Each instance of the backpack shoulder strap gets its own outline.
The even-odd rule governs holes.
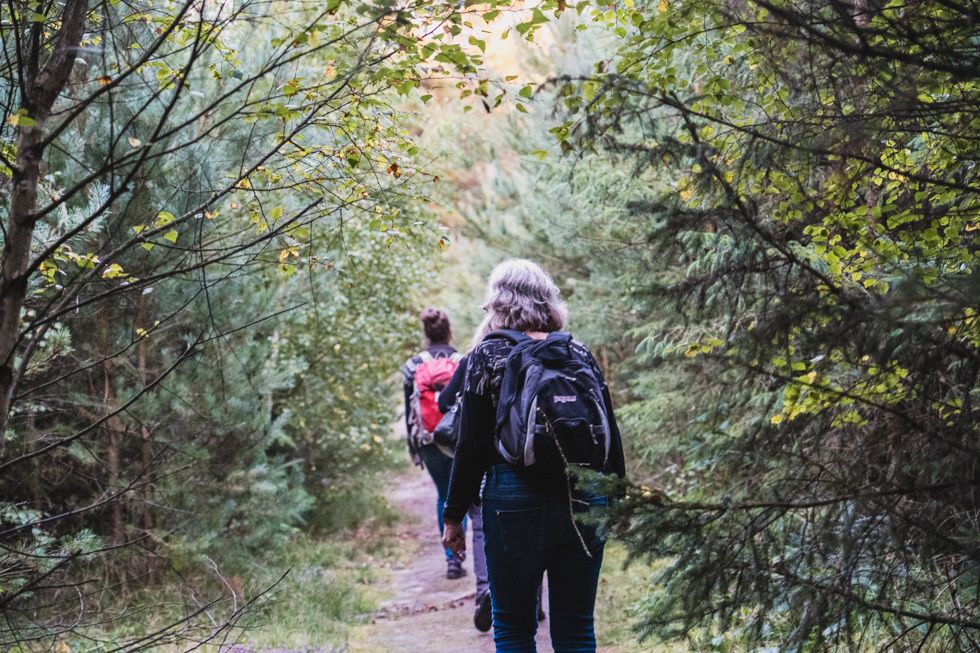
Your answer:
[[[433,355],[427,350],[423,350],[418,355],[422,362],[426,362],[430,361],[434,359]]]
[[[453,353],[450,357],[450,358],[453,362],[458,364],[463,357],[465,355],[457,351]]]

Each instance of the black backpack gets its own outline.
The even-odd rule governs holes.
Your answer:
[[[603,397],[603,386],[590,366],[573,355],[571,348],[572,337],[570,333],[555,332],[538,341],[518,331],[502,330],[491,333],[488,337],[506,338],[516,344],[507,359],[496,416],[496,443],[499,452],[510,465],[524,467],[539,464],[578,465],[601,471],[607,469],[611,435]]]
[[[458,393],[453,404],[443,416],[433,432],[433,441],[444,454],[452,458],[459,438],[459,434],[460,422],[459,418],[461,411],[462,395]]]

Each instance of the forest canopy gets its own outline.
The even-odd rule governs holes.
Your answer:
[[[712,2],[682,1],[585,7],[585,21],[557,32],[565,60],[533,91],[535,114],[511,125],[518,162],[510,169],[498,164],[492,184],[459,204],[472,238],[543,261],[570,293],[573,330],[602,351],[625,411],[635,469],[629,500],[618,504],[611,523],[637,557],[670,561],[640,610],[641,633],[691,642],[695,650],[973,650],[978,644],[978,344],[978,94],[977,6],[968,3]]]
[[[460,309],[460,323],[476,322],[479,286],[467,283],[505,255],[533,257],[554,275],[570,304],[573,331],[594,349],[611,382],[630,454],[630,479],[606,524],[635,560],[661,565],[632,612],[638,637],[684,642],[694,650],[974,650],[980,647],[980,388],[980,286],[977,239],[980,229],[980,5],[969,1],[749,0],[402,2],[10,1],[0,6],[0,204],[0,612],[0,648],[40,649],[70,639],[77,649],[149,648],[169,643],[220,642],[276,581],[242,590],[229,580],[296,539],[358,526],[376,499],[364,490],[404,452],[390,436],[397,409],[392,375],[417,342],[415,314],[435,297]],[[186,587],[180,609],[160,609],[149,588]],[[117,612],[121,596],[137,609]]]

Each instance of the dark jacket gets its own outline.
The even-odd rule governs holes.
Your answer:
[[[455,452],[448,498],[444,512],[444,518],[460,522],[470,505],[479,502],[479,490],[484,473],[493,465],[506,463],[495,447],[496,408],[500,398],[508,356],[515,344],[504,339],[487,339],[470,353],[465,375],[459,439]],[[602,385],[603,397],[611,431],[611,442],[608,471],[625,477],[625,467],[621,437],[613,411],[610,396],[602,374],[593,356],[585,346],[574,340],[570,346],[571,354],[590,367]],[[533,466],[526,468],[513,468],[530,484],[559,497],[568,491],[564,471],[561,467],[552,469]]]

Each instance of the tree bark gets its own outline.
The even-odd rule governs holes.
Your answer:
[[[119,492],[123,486],[121,475],[121,459],[122,437],[121,426],[116,419],[111,418],[105,421],[105,429],[107,433],[107,457],[108,485],[110,493]],[[125,536],[125,519],[121,497],[117,497],[111,503],[111,544],[117,545],[123,543]],[[108,363],[103,367],[103,403],[106,411],[110,411],[115,401],[113,390],[113,385]]]
[[[44,126],[55,101],[67,83],[84,30],[88,6],[87,0],[68,0],[65,5],[55,48],[40,71],[35,73],[42,48],[40,34],[35,34],[28,44],[27,61],[16,62],[24,76],[25,95],[22,99],[22,107],[29,118],[35,121],[34,126],[21,126],[17,141],[17,152],[12,173],[12,196],[0,269],[0,447],[2,447],[14,392],[14,366],[20,320],[26,296],[31,258],[31,244],[36,224],[37,196],[44,145]]]
[[[154,507],[156,502],[155,491],[154,450],[153,433],[144,418],[140,425],[142,468],[144,476],[143,480],[141,522],[142,529],[147,536],[145,547],[152,550],[156,550],[156,541],[152,536],[156,523]],[[138,372],[142,385],[146,387],[148,380],[148,361],[149,339],[145,337],[137,344]],[[158,557],[154,555],[143,556],[145,579],[148,584],[155,581],[158,564]],[[150,304],[149,299],[143,298],[139,313],[143,315],[143,321],[138,324],[145,325],[146,316],[150,314],[145,305]]]
[[[102,411],[108,416],[116,405],[115,386],[110,355],[111,347],[111,318],[108,306],[102,306],[96,321],[98,331],[102,340],[101,354],[103,361],[101,366],[102,380]],[[121,463],[123,440],[123,423],[116,417],[106,417],[103,427],[106,437],[107,492],[111,494],[121,491],[124,485],[121,472]],[[111,517],[111,530],[110,543],[114,545],[121,544],[125,538],[125,515],[122,497],[117,497],[110,503]],[[125,575],[122,580],[125,586]]]
[[[140,433],[142,441],[141,451],[144,474],[142,518],[142,526],[148,535],[153,530],[155,522],[153,507],[155,500],[155,481],[153,467],[154,449],[152,439],[152,433],[144,418],[140,424]],[[137,369],[141,384],[145,387],[149,377],[148,373],[149,337],[142,337],[137,345]],[[151,296],[143,296],[140,300],[137,316],[137,325],[147,328],[150,320],[152,305]]]

